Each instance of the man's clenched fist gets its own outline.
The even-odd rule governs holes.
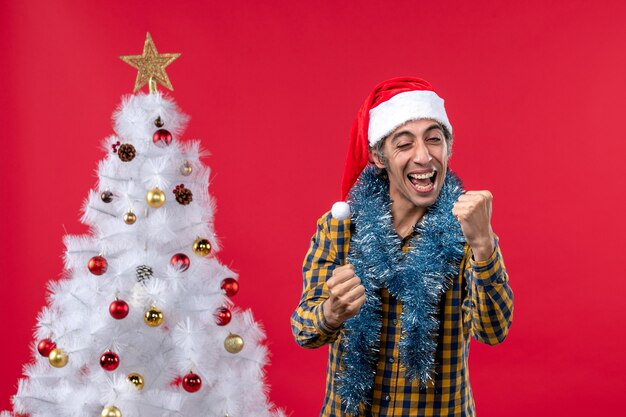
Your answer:
[[[459,222],[466,240],[471,248],[475,260],[479,261],[488,259],[495,249],[494,234],[491,227],[492,202],[493,196],[489,191],[468,191],[460,196],[454,206],[452,212]]]
[[[343,322],[357,314],[364,303],[366,298],[365,293],[365,289],[361,282],[360,278],[355,275],[353,265],[347,264],[335,268],[331,277],[327,282],[328,289],[330,294],[328,299],[322,304],[324,317],[329,325],[334,328],[338,328]]]

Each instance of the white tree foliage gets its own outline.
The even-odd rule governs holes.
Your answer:
[[[238,277],[214,256],[219,248],[213,226],[214,204],[208,191],[210,170],[199,160],[203,155],[198,141],[180,141],[187,119],[170,98],[157,93],[132,95],[124,98],[114,117],[115,134],[105,139],[103,146],[108,155],[98,164],[98,183],[85,200],[81,221],[90,227],[90,233],[82,236],[64,236],[66,278],[49,283],[48,303],[39,314],[33,347],[33,362],[25,366],[23,379],[19,381],[17,394],[13,397],[14,413],[37,417],[73,417],[98,416],[105,407],[116,406],[124,417],[249,417],[284,416],[268,402],[263,370],[268,354],[262,343],[265,336],[249,311],[238,311],[221,289],[222,279]],[[37,342],[48,337],[69,356],[66,367],[56,368],[37,352]],[[152,142],[157,117],[174,137],[169,146],[159,147]],[[194,393],[185,392],[179,381],[191,371],[202,378],[202,388]],[[144,324],[144,312],[153,305],[163,312],[165,322],[157,328]],[[130,310],[126,318],[117,321],[109,314],[109,306],[116,298],[127,302]],[[157,186],[166,193],[166,204],[159,208],[151,208],[146,201],[146,193]],[[111,148],[117,143],[134,145],[137,154],[130,162],[123,162]],[[107,272],[97,277],[88,270],[88,261],[99,254],[109,262]],[[224,341],[231,333],[241,336],[245,343],[242,351],[233,355],[224,348]],[[110,350],[119,356],[119,367],[112,372],[100,367],[100,355]],[[205,257],[195,254],[191,246],[198,237],[209,239],[213,248],[211,255]],[[193,201],[187,205],[177,203],[173,190],[180,183],[193,192]],[[175,253],[184,253],[190,258],[190,267],[183,272],[169,263]],[[224,306],[232,312],[232,322],[222,327],[216,323],[215,312]],[[140,391],[126,378],[130,373],[138,373],[144,377],[144,388]],[[150,266],[153,275],[140,283],[137,278],[137,266]],[[122,218],[129,210],[138,217],[134,224],[126,224]],[[186,160],[193,168],[187,177],[180,171]],[[113,194],[111,203],[104,202],[100,195],[107,190]],[[10,413],[2,412],[0,416],[8,417]]]

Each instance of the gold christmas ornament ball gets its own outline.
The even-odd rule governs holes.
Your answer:
[[[165,204],[166,198],[165,193],[158,188],[150,189],[146,195],[146,200],[149,206],[153,208],[159,208]]]
[[[189,176],[193,172],[193,168],[190,162],[189,161],[185,161],[180,169],[181,174],[185,176]]]
[[[131,225],[135,223],[137,219],[137,217],[132,211],[128,211],[128,212],[124,214],[123,219],[126,224]]]
[[[122,413],[121,412],[117,407],[113,406],[106,406],[108,407],[104,407],[101,413],[101,417],[122,417]]]
[[[142,390],[144,387],[144,380],[142,376],[140,374],[136,373],[132,373],[127,376],[127,380],[133,384],[138,390]]]
[[[163,323],[164,319],[163,313],[157,307],[152,307],[146,311],[144,315],[144,320],[147,325],[151,327],[158,327]]]
[[[244,345],[244,341],[242,337],[238,335],[234,334],[230,334],[224,341],[224,346],[226,350],[230,353],[234,354],[239,353],[243,349]]]
[[[67,354],[63,350],[59,348],[54,348],[50,353],[48,357],[49,362],[52,366],[57,368],[61,368],[67,365],[69,358]]]
[[[193,245],[193,249],[196,254],[202,256],[207,256],[211,253],[212,247],[210,242],[206,239],[202,238],[198,238],[194,243]]]

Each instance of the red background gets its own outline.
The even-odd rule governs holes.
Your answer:
[[[323,395],[326,348],[307,352],[293,342],[288,319],[299,299],[301,284],[300,266],[317,218],[339,197],[339,184],[349,128],[361,101],[380,80],[399,75],[419,75],[429,80],[444,98],[456,135],[452,165],[470,189],[489,189],[495,194],[493,227],[499,234],[516,299],[514,323],[506,343],[495,348],[473,343],[470,368],[479,416],[600,415],[618,410],[625,387],[623,303],[626,286],[623,260],[625,224],[617,215],[626,202],[620,176],[626,147],[621,122],[626,104],[626,5],[623,1],[403,2],[255,2],[132,1],[3,1],[0,7],[0,125],[2,129],[0,181],[1,277],[0,409],[8,407],[24,362],[28,361],[37,312],[45,302],[45,282],[62,274],[63,234],[85,232],[78,219],[82,201],[96,181],[94,171],[103,154],[99,142],[112,131],[110,116],[124,94],[131,93],[136,72],[117,56],[140,53],[147,30],[151,32],[159,52],[182,52],[182,57],[167,69],[176,91],[171,94],[192,119],[184,138],[198,138],[213,155],[205,161],[212,167],[212,193],[217,199],[216,229],[222,240],[221,260],[239,272],[242,289],[235,302],[251,309],[266,328],[273,360],[267,371],[273,401],[298,417],[317,416]]]

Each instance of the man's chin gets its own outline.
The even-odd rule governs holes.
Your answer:
[[[426,208],[434,204],[437,199],[439,195],[440,191],[436,186],[433,186],[431,191],[425,192],[418,192],[414,190],[411,200],[413,204],[417,207],[421,207]]]

